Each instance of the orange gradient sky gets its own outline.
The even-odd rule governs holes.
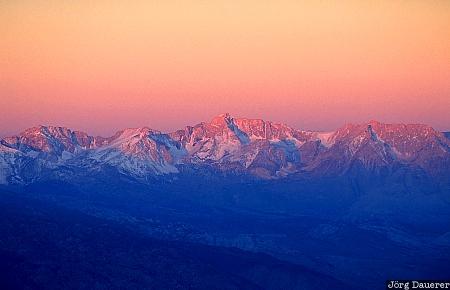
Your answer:
[[[362,122],[372,119],[388,122],[427,123],[440,130],[450,130],[450,1],[170,1],[0,1],[0,135],[11,134],[37,124],[62,125],[96,134],[109,135],[118,128],[146,126],[165,131],[206,120],[221,112],[229,112],[233,115],[281,121],[301,129],[330,130],[348,122]]]

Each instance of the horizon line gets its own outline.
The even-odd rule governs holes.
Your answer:
[[[111,137],[120,132],[129,129],[139,129],[146,128],[153,131],[163,134],[170,134],[183,129],[187,127],[194,127],[201,124],[206,124],[210,123],[215,119],[221,117],[223,118],[230,117],[234,120],[240,119],[249,120],[257,120],[274,124],[284,125],[292,129],[309,132],[325,133],[334,132],[343,127],[350,125],[358,126],[365,125],[369,125],[372,123],[377,123],[385,125],[418,125],[427,126],[438,132],[445,133],[450,133],[450,129],[442,130],[437,130],[431,125],[424,123],[402,122],[393,123],[387,122],[383,122],[373,118],[363,122],[345,122],[333,130],[311,130],[304,128],[299,128],[295,127],[283,122],[278,122],[260,118],[235,117],[231,114],[227,112],[215,115],[208,121],[201,121],[193,125],[184,125],[182,128],[173,130],[162,130],[156,129],[148,125],[141,126],[135,127],[125,127],[121,129],[115,129],[114,133],[107,137]],[[35,128],[42,128],[40,127],[48,128],[50,127],[67,129],[73,132],[80,132],[85,133],[90,136],[108,138],[100,134],[92,134],[88,133],[88,130],[83,130],[75,129],[71,126],[67,126],[48,124],[37,124],[15,132],[17,133],[0,132],[0,138],[13,137],[25,132],[26,131]]]

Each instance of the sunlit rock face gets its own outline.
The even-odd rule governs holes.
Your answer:
[[[210,121],[189,126],[171,133],[163,133],[146,127],[125,129],[108,138],[90,136],[84,132],[74,131],[63,127],[41,126],[28,129],[16,136],[4,138],[1,142],[0,152],[2,171],[2,183],[24,181],[29,174],[38,179],[41,171],[67,166],[88,170],[98,171],[108,167],[130,176],[142,178],[178,173],[180,166],[206,166],[225,173],[241,174],[267,179],[303,176],[339,176],[360,171],[364,171],[377,174],[395,171],[399,168],[414,168],[432,176],[448,177],[450,170],[450,140],[443,134],[426,125],[416,124],[386,124],[374,121],[363,124],[348,124],[332,132],[315,132],[296,129],[285,125],[257,119],[235,118],[228,114],[222,114],[215,117]],[[26,174],[22,171],[28,169]]]

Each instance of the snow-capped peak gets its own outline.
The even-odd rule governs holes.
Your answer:
[[[165,133],[145,127],[124,129],[107,138],[91,136],[83,132],[55,126],[39,126],[28,129],[16,136],[4,138],[0,143],[0,157],[3,163],[4,172],[13,172],[19,163],[28,164],[32,160],[38,168],[54,168],[68,164],[97,170],[103,166],[115,167],[124,174],[142,177],[152,174],[177,173],[179,165],[187,166],[208,164],[222,170],[230,170],[249,173],[267,177],[313,171],[323,174],[330,171],[334,174],[345,172],[352,166],[360,163],[370,169],[400,163],[418,166],[430,172],[448,170],[450,159],[450,140],[442,134],[425,125],[385,124],[374,120],[361,124],[348,124],[332,132],[316,132],[299,130],[286,125],[258,119],[235,118],[226,112],[215,117],[210,122],[202,123],[170,133]],[[1,180],[10,180],[5,175]]]

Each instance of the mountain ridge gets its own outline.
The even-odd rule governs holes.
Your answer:
[[[269,123],[276,126],[280,126],[295,130],[302,132],[318,134],[326,134],[335,133],[337,130],[351,126],[381,124],[389,126],[393,125],[427,127],[442,134],[446,137],[450,139],[450,131],[442,131],[435,130],[432,126],[422,123],[385,123],[377,120],[371,119],[365,122],[359,123],[347,123],[333,130],[304,130],[296,128],[285,123],[271,121],[258,118],[248,118],[242,117],[234,118],[228,113],[223,113],[215,116],[208,122],[203,121],[194,125],[186,125],[184,128],[175,130],[163,131],[146,126],[134,127],[128,127],[118,130],[111,135],[107,136],[90,134],[84,131],[73,129],[67,126],[50,125],[50,124],[45,125],[41,124],[30,127],[23,130],[14,135],[9,134],[7,135],[3,135],[0,139],[2,141],[6,139],[13,138],[28,132],[38,129],[67,130],[80,135],[92,138],[97,138],[101,140],[106,140],[112,138],[119,133],[126,130],[132,130],[147,129],[154,132],[171,135],[175,134],[179,131],[182,131],[186,128],[194,128],[197,126],[207,124],[218,124],[219,120],[228,118],[236,121],[240,124],[244,124],[247,122],[252,122]]]
[[[30,226],[21,227],[33,234],[40,231],[34,226],[36,210],[23,210],[26,198],[38,199],[44,204],[54,204],[124,226],[140,235],[166,241],[186,242],[217,247],[235,247],[248,251],[266,253],[354,286],[367,285],[371,289],[383,284],[390,275],[445,279],[449,241],[450,139],[427,125],[411,124],[386,124],[373,120],[360,124],[346,124],[331,132],[321,132],[296,129],[287,125],[258,119],[234,118],[227,113],[204,122],[167,133],[145,127],[123,129],[108,137],[95,137],[85,133],[58,126],[40,126],[31,128],[18,135],[0,140],[0,189],[16,199],[16,213],[32,213]],[[47,238],[64,246],[73,244],[74,239]],[[4,213],[15,220],[20,214],[11,215],[11,206],[6,203]],[[100,239],[118,241],[108,235],[99,234]],[[4,231],[15,227],[5,222]],[[60,212],[57,216],[64,218],[66,214]],[[13,238],[10,245],[18,245]],[[32,247],[34,252],[41,253],[37,248]]]
[[[222,172],[230,172],[268,179],[305,174],[314,175],[341,175],[360,167],[368,172],[379,172],[402,166],[421,168],[429,175],[448,177],[450,158],[450,140],[444,134],[425,124],[387,124],[372,120],[362,124],[346,124],[332,132],[323,132],[300,130],[281,123],[277,123],[260,119],[236,118],[227,113],[215,116],[210,122],[203,122],[174,131],[166,133],[146,127],[130,128],[120,130],[110,137],[92,136],[87,133],[57,126],[40,126],[32,127],[15,136],[7,137],[0,140],[0,182],[5,183],[12,179],[18,180],[23,179],[23,168],[33,163],[33,171],[38,179],[41,171],[68,165],[85,169],[94,170],[104,167],[115,167],[120,173],[139,178],[145,178],[151,175],[160,175],[175,174],[179,172],[179,166],[202,165],[212,166]]]

